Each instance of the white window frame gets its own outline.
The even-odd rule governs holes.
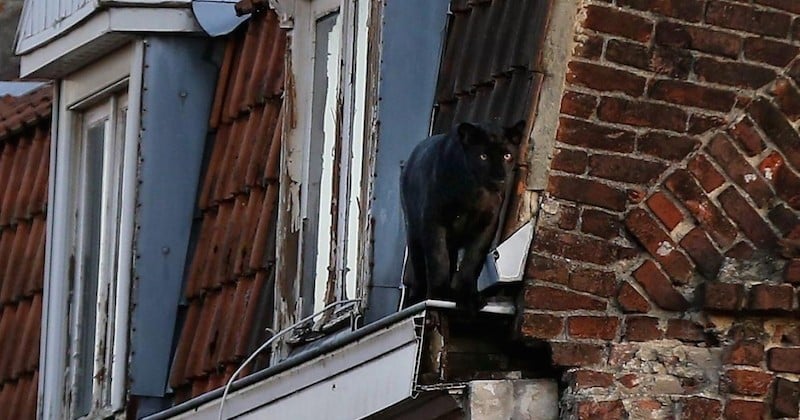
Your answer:
[[[93,322],[95,329],[92,363],[91,389],[81,391],[92,393],[91,406],[85,418],[103,418],[123,410],[126,402],[129,300],[138,141],[143,43],[139,40],[56,82],[51,151],[46,259],[40,364],[38,417],[45,419],[76,418],[75,396],[81,381],[76,374],[81,325],[92,325],[80,321],[82,288],[88,283],[83,278],[82,253],[88,249],[85,228],[89,225],[81,218],[87,211],[82,207],[86,200],[85,132],[87,127],[105,119],[102,178],[99,247],[97,262],[98,284]],[[126,108],[124,120],[119,112]]]

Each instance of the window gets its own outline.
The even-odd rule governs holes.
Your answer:
[[[77,156],[75,191],[74,272],[71,286],[69,306],[71,337],[69,346],[70,362],[69,400],[71,417],[78,418],[111,407],[112,381],[125,379],[113,377],[114,363],[124,363],[124,359],[114,360],[116,334],[115,330],[116,298],[121,205],[121,184],[127,99],[125,94],[112,94],[100,103],[84,111],[78,111],[79,115],[76,140]]]

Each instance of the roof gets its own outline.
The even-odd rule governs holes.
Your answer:
[[[49,168],[50,112],[52,101],[52,86],[48,85],[21,96],[0,96],[0,179],[4,180],[0,185],[0,405],[6,418],[34,418],[36,411],[44,260],[45,226],[48,172]]]
[[[287,38],[273,11],[253,16],[249,22],[229,36],[210,118],[210,127],[214,135],[209,161],[204,173],[198,205],[200,215],[196,223],[197,239],[187,277],[184,295],[187,302],[184,326],[178,342],[170,379],[178,402],[221,386],[241,361],[266,335],[265,328],[271,325],[274,276],[275,223],[277,210],[278,175],[283,97],[284,60]]]

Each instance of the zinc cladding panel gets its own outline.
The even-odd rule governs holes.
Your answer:
[[[198,200],[199,215],[195,220],[195,246],[190,255],[183,296],[186,302],[182,310],[183,324],[170,374],[170,384],[176,393],[176,403],[221,386],[238,364],[266,334],[263,329],[271,325],[274,276],[275,224],[277,211],[278,173],[282,127],[284,61],[287,37],[273,11],[255,15],[244,25],[229,35],[217,82],[209,123],[213,140],[202,177]]]
[[[31,93],[16,97],[8,96],[0,98],[0,173],[4,182],[0,183],[0,418],[14,418],[27,419],[36,417],[40,329],[42,306],[42,283],[44,272],[45,223],[50,143],[50,115],[52,103],[52,86],[46,85]]]

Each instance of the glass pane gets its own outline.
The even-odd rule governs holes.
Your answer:
[[[83,200],[79,211],[81,215],[83,235],[81,251],[82,264],[80,296],[75,296],[80,299],[79,305],[80,311],[79,326],[78,357],[76,369],[76,415],[80,416],[88,414],[91,409],[96,321],[101,224],[103,156],[105,140],[106,120],[102,120],[88,127],[85,133],[83,160],[84,171],[82,180]]]

